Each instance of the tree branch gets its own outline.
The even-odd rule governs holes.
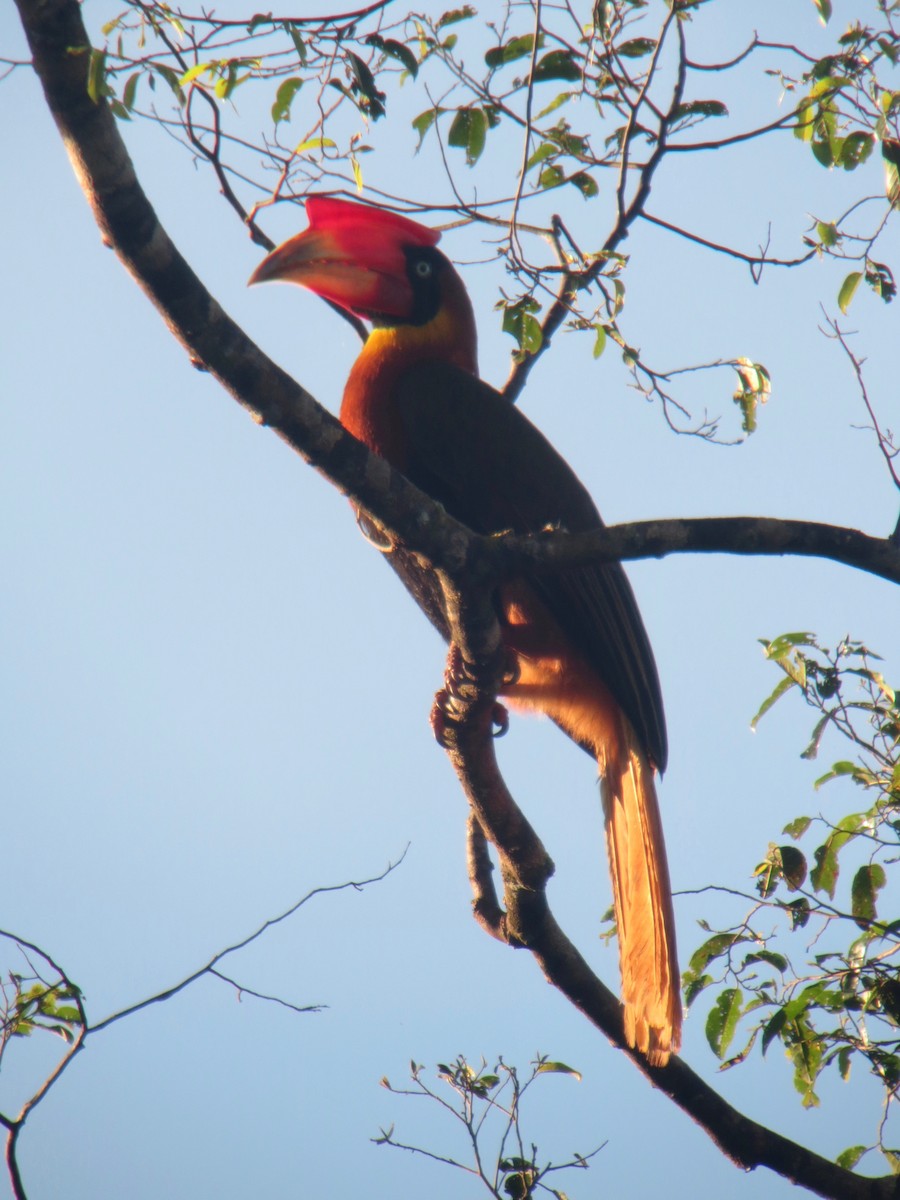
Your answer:
[[[498,577],[511,571],[557,569],[579,562],[693,551],[814,554],[858,567],[900,583],[900,550],[885,540],[823,525],[756,518],[643,522],[573,538],[549,533],[527,539],[477,538],[358,442],[302,388],[263,355],[211,297],[169,239],[139,185],[111,112],[87,96],[88,40],[76,0],[17,0],[45,95],[103,235],[160,312],[197,367],[210,371],[256,420],[271,427],[288,444],[411,549],[429,558],[442,582],[453,640],[472,669],[445,731],[448,750],[481,829],[497,847],[504,886],[505,919],[485,882],[484,856],[475,841],[472,856],[487,923],[508,942],[529,947],[546,975],[612,1042],[625,1050],[620,1007],[557,925],[546,901],[545,886],[553,868],[544,847],[508,792],[497,769],[490,736],[496,691],[502,678],[499,629],[489,592]],[[640,1070],[698,1122],[728,1156],[745,1168],[763,1165],[826,1197],[876,1200],[895,1193],[895,1178],[862,1179],[740,1115],[677,1058],[665,1069],[650,1068],[642,1057],[626,1049]],[[617,230],[620,240],[645,208],[653,172],[666,146],[663,127],[657,149]],[[92,1033],[138,1008],[140,1004],[104,1019]],[[680,95],[679,82],[663,126],[670,121]],[[187,982],[144,1003],[166,998]]]
[[[74,168],[103,235],[199,369],[208,370],[259,424],[268,425],[295,451],[411,549],[423,554],[457,580],[463,573],[474,580],[501,576],[499,540],[478,538],[343,429],[338,421],[255,345],[208,292],[165,232],[139,183],[116,122],[105,103],[96,104],[87,96],[88,39],[76,0],[17,0],[37,71]],[[531,565],[571,565],[581,559],[586,542],[620,538],[621,557],[630,558],[696,550],[762,554],[783,553],[814,554],[832,558],[900,582],[897,548],[853,531],[803,523],[757,518],[721,518],[690,521],[650,522],[572,539],[572,549],[566,550],[558,536],[552,549],[540,538],[528,540],[527,558]],[[639,191],[629,209],[629,220],[638,216],[649,193],[649,171],[645,170]],[[71,53],[69,47],[85,48],[83,53]],[[640,546],[638,529],[648,538]]]
[[[665,1068],[654,1068],[625,1042],[620,1005],[558,925],[547,903],[545,887],[549,872],[522,869],[522,864],[539,864],[547,854],[525,819],[516,820],[517,809],[496,764],[488,716],[494,695],[490,689],[470,696],[456,714],[448,751],[479,826],[488,830],[497,849],[504,885],[506,913],[502,921],[494,916],[489,932],[498,937],[502,929],[509,944],[530,950],[545,976],[612,1044],[629,1056],[640,1071],[686,1113],[691,1116],[730,1160],[745,1171],[763,1166],[817,1194],[835,1200],[884,1200],[897,1195],[894,1175],[864,1179],[738,1112],[677,1056]],[[485,872],[483,861],[477,867],[478,886],[483,887]]]
[[[665,556],[675,553],[725,553],[746,556],[794,556],[823,558],[852,567],[900,585],[900,547],[888,537],[877,537],[849,528],[808,521],[782,518],[737,516],[704,518],[674,518],[630,522],[589,533],[573,534],[551,531],[522,538],[495,539],[499,550],[510,555],[501,572],[505,576],[528,571],[569,568],[593,562],[624,561]]]
[[[299,1014],[320,1012],[324,1006],[320,1004],[302,1006],[246,987],[217,969],[217,965],[227,956],[247,946],[259,938],[269,929],[290,917],[309,901],[320,894],[341,891],[351,888],[358,891],[387,877],[405,859],[406,849],[395,862],[391,862],[380,874],[361,880],[350,880],[340,884],[319,886],[312,889],[282,913],[264,921],[250,934],[218,951],[206,964],[191,973],[177,984],[115,1012],[94,1024],[89,1024],[80,989],[45,950],[9,931],[0,929],[0,937],[12,941],[23,953],[27,951],[43,959],[59,976],[59,983],[53,987],[65,986],[77,1010],[79,1020],[69,1019],[68,1024],[77,1025],[77,1033],[62,1057],[22,1106],[17,1116],[12,1117],[0,1112],[0,1124],[7,1132],[5,1152],[8,1172],[15,1200],[27,1200],[17,1156],[17,1141],[31,1113],[45,1097],[74,1059],[86,1046],[89,1037],[151,1005],[167,1001],[206,975],[211,975],[237,989],[239,993],[285,1007]]]

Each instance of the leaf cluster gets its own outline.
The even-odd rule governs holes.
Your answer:
[[[885,1102],[897,1095],[900,1079],[900,909],[889,882],[900,852],[900,702],[876,665],[877,657],[861,643],[846,638],[833,651],[823,647],[811,633],[789,633],[761,644],[782,677],[754,717],[754,727],[788,692],[800,695],[817,716],[802,758],[815,760],[827,735],[852,746],[852,757],[839,759],[814,782],[815,790],[841,779],[855,786],[864,800],[841,818],[798,816],[784,827],[787,843],[772,843],[754,872],[757,898],[748,916],[730,929],[714,929],[693,955],[683,981],[688,1005],[706,991],[716,990],[705,1024],[708,1043],[727,1068],[745,1060],[757,1041],[763,1054],[776,1042],[781,1045],[793,1069],[794,1084],[805,1106],[818,1105],[817,1083],[825,1069],[834,1065],[845,1081],[857,1061],[881,1082]],[[841,1165],[853,1166],[867,1147],[856,1147]],[[732,1048],[740,1027],[744,1030],[739,1050]]]
[[[700,63],[690,56],[691,31],[708,4],[602,0],[581,16],[571,7],[504,5],[498,14],[466,5],[431,16],[376,5],[332,18],[290,19],[259,13],[240,21],[148,0],[128,0],[120,14],[103,27],[104,45],[91,51],[88,91],[123,120],[146,116],[165,128],[214,171],[219,188],[261,243],[266,240],[257,223],[261,206],[297,200],[312,191],[349,191],[419,212],[434,208],[483,225],[515,284],[499,305],[504,330],[514,338],[513,369],[522,378],[559,325],[590,336],[595,359],[615,344],[638,392],[658,404],[671,428],[717,440],[719,418],[694,417],[691,404],[671,389],[682,372],[731,365],[738,373],[742,436],[752,433],[770,384],[765,366],[734,352],[710,364],[661,371],[624,328],[627,267],[619,248],[636,221],[650,221],[667,234],[745,263],[756,282],[766,266],[796,268],[823,258],[851,262],[836,301],[845,312],[862,282],[885,302],[895,295],[894,269],[875,248],[897,199],[900,38],[891,5],[873,0],[868,21],[861,16],[840,33],[825,56],[755,37],[744,51],[725,63]],[[863,167],[880,145],[886,168],[885,194],[817,217],[790,257],[776,258],[766,246],[749,253],[650,212],[650,184],[656,170],[710,151],[731,151],[789,130],[822,167],[847,173]],[[750,128],[732,118],[727,101],[764,53],[781,64],[761,71],[781,86],[770,95],[772,119]],[[415,138],[410,148],[424,159],[398,196],[379,166],[383,126]],[[820,189],[806,211],[822,207],[827,192]],[[172,98],[166,113],[160,88]]]
[[[12,1038],[30,1037],[36,1033],[45,1032],[60,1037],[69,1045],[73,1044],[78,1032],[84,1026],[83,1013],[77,1003],[80,997],[78,990],[66,979],[46,980],[36,974],[23,975],[10,970],[0,984],[0,1059]]]
[[[427,1100],[464,1129],[471,1154],[469,1162],[396,1140],[393,1126],[382,1130],[374,1143],[410,1151],[477,1177],[495,1200],[526,1200],[543,1195],[569,1200],[568,1194],[551,1185],[550,1179],[563,1172],[586,1170],[602,1146],[585,1155],[576,1154],[564,1162],[540,1161],[537,1144],[526,1140],[522,1126],[522,1106],[524,1098],[540,1078],[555,1074],[581,1080],[581,1073],[563,1063],[538,1054],[523,1078],[516,1067],[500,1059],[490,1068],[484,1059],[475,1067],[462,1054],[449,1062],[437,1064],[437,1077],[443,1086],[439,1089],[427,1081],[423,1065],[410,1062],[411,1087],[395,1088],[385,1076],[381,1085],[396,1095]]]

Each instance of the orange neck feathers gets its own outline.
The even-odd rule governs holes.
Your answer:
[[[396,324],[375,326],[351,370],[343,395],[340,418],[345,427],[374,451],[402,470],[405,457],[402,432],[390,399],[397,381],[411,367],[426,362],[447,363],[477,376],[477,337],[473,311],[461,279],[448,261],[443,259],[440,272],[441,304],[435,315],[423,324]]]

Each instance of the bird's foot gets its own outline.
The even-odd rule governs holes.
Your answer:
[[[464,714],[466,703],[471,697],[471,690],[479,686],[481,679],[471,666],[465,662],[459,649],[454,643],[449,652],[444,677],[444,686],[436,693],[430,716],[430,723],[436,740],[442,748],[447,749]],[[491,716],[492,737],[501,737],[507,732],[509,725],[509,715],[505,706],[496,700],[492,703]],[[509,655],[502,676],[502,685],[508,686],[515,682],[519,673],[514,655]]]

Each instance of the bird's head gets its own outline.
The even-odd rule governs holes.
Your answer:
[[[309,228],[280,245],[259,264],[248,282],[286,281],[300,284],[336,305],[371,322],[378,334],[383,330],[391,342],[420,356],[424,350],[474,372],[476,336],[472,307],[461,280],[448,259],[436,248],[440,233],[399,214],[377,207],[333,198],[313,196],[305,201]]]

